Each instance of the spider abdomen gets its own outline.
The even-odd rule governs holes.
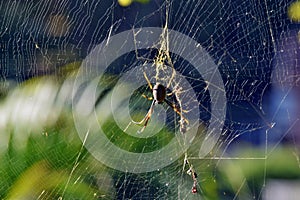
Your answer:
[[[153,97],[155,101],[156,99],[157,103],[160,103],[164,101],[166,96],[166,88],[162,85],[158,83],[153,87]]]

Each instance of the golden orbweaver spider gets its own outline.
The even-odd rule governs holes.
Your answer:
[[[186,112],[180,108],[180,107],[166,99],[166,97],[171,95],[174,93],[167,94],[167,90],[166,87],[159,83],[156,83],[153,87],[148,78],[145,72],[144,71],[144,76],[147,82],[149,87],[152,91],[152,97],[149,98],[145,95],[141,95],[145,98],[149,100],[152,100],[152,103],[147,113],[144,118],[140,121],[138,122],[131,120],[131,121],[124,130],[125,132],[127,129],[131,124],[132,123],[137,125],[141,125],[144,124],[142,128],[138,133],[142,133],[147,126],[149,121],[150,120],[154,110],[154,106],[157,104],[161,104],[164,102],[172,108],[181,118],[187,125],[189,122],[182,114],[182,112]]]

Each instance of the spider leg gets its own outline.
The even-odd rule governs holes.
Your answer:
[[[150,87],[151,91],[153,89],[152,85],[145,72],[143,72],[144,78],[145,78],[147,82],[149,87]]]
[[[175,104],[173,104],[169,101],[166,99],[165,100],[169,102],[167,103],[168,105],[171,104],[173,105],[171,106],[173,109],[174,105],[175,107],[178,111],[183,113],[187,113],[189,111],[180,108],[176,108]],[[174,91],[171,92],[166,94],[166,96],[170,97],[170,96],[174,95]]]
[[[150,108],[149,109],[148,113],[147,114],[143,120],[142,119],[142,123],[145,122],[143,128],[139,131],[138,132],[138,133],[142,133],[148,124],[149,121],[151,117],[154,110],[154,106],[156,102],[154,99],[153,101]]]
[[[166,94],[167,96],[171,96],[175,93],[171,92]]]
[[[151,106],[148,111],[148,112],[144,118],[140,121],[138,122],[131,120],[131,122],[129,122],[129,123],[123,131],[125,132],[132,123],[138,125],[140,125],[144,123],[144,124],[143,128],[139,131],[137,132],[139,133],[143,132],[147,125],[149,120],[150,120],[152,114],[154,109],[154,106],[156,102],[157,101],[152,98],[154,97],[149,97],[144,94],[142,94],[142,98],[143,97],[149,100],[153,100]],[[147,82],[148,85],[151,90],[153,90],[153,87],[148,77],[147,76],[146,72],[143,72],[144,77]]]
[[[144,77],[146,80],[148,85],[151,90],[153,89],[152,85],[149,80],[145,72],[143,72]],[[143,97],[149,100],[153,100],[153,98],[151,97],[146,96],[148,95],[142,94],[142,98]]]
[[[138,122],[131,120],[131,122],[129,122],[129,123],[123,131],[125,132],[132,123],[138,125],[140,125],[144,123],[144,124],[143,128],[139,131],[137,132],[139,133],[143,132],[147,125],[149,120],[150,120],[152,114],[154,109],[154,106],[156,102],[157,101],[153,100],[152,104],[144,118],[140,121]]]
[[[165,99],[164,101],[179,115],[180,115],[180,116],[185,122],[185,123],[189,124],[189,122],[182,114],[183,110],[182,112],[181,108],[179,108],[174,104],[169,101],[170,100]]]
[[[156,102],[154,99],[153,101],[150,108],[149,108],[148,112],[144,118],[139,122],[137,122],[133,121],[133,123],[138,125],[143,124],[147,119],[148,121],[151,116],[153,112],[154,108],[154,106]]]

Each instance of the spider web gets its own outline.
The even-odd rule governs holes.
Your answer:
[[[56,198],[64,199],[274,199],[272,179],[293,179],[299,182],[299,107],[297,103],[299,99],[299,26],[291,14],[292,0],[235,1],[227,0],[189,0],[185,1],[137,0],[126,6],[121,6],[125,1],[97,0],[85,1],[77,0],[19,1],[9,0],[0,3],[1,99],[1,111],[0,126],[4,133],[1,140],[1,157],[4,161],[0,173],[4,178],[0,182],[0,197],[11,199],[24,197],[42,199]],[[142,120],[150,109],[153,99],[152,87],[158,83],[166,87],[166,101],[154,105],[152,116],[142,133],[142,126],[134,123]],[[278,164],[278,169],[271,168],[281,151],[285,155],[290,167],[286,171],[284,165]],[[165,102],[170,101],[175,109]],[[196,188],[197,192],[193,193],[191,188]],[[253,166],[253,170],[246,167]]]

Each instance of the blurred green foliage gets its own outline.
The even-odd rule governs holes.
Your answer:
[[[108,168],[95,159],[85,148],[78,136],[73,122],[72,111],[68,105],[63,105],[54,123],[39,124],[43,129],[29,129],[16,130],[13,124],[9,123],[7,127],[2,128],[1,134],[8,137],[7,144],[2,140],[0,155],[0,199],[7,199],[115,199],[120,198],[120,194],[138,192],[143,188],[147,188],[148,192],[164,198],[178,198],[199,199],[199,195],[206,199],[233,199],[237,194],[241,199],[258,194],[269,179],[300,179],[299,160],[299,153],[295,147],[285,146],[278,146],[269,152],[257,147],[242,145],[244,147],[234,151],[235,156],[243,158],[251,154],[255,157],[264,159],[233,159],[229,160],[209,159],[195,159],[190,161],[198,175],[198,194],[191,194],[193,181],[183,168],[183,157],[172,164],[158,171],[136,175],[117,171]],[[103,131],[112,143],[127,151],[136,152],[150,152],[159,149],[167,144],[174,136],[167,128],[163,129],[157,134],[148,138],[136,138],[123,133],[111,118],[102,123]],[[45,84],[54,84],[50,81],[45,83],[45,78],[32,80],[17,87],[15,89],[25,88],[25,90],[36,91],[40,81],[44,81]],[[6,98],[10,92],[3,92],[2,106],[9,106],[5,104]],[[192,146],[191,154],[198,149]],[[70,77],[75,75],[66,69]],[[73,70],[75,65],[67,65]],[[21,133],[25,139],[19,139]]]

